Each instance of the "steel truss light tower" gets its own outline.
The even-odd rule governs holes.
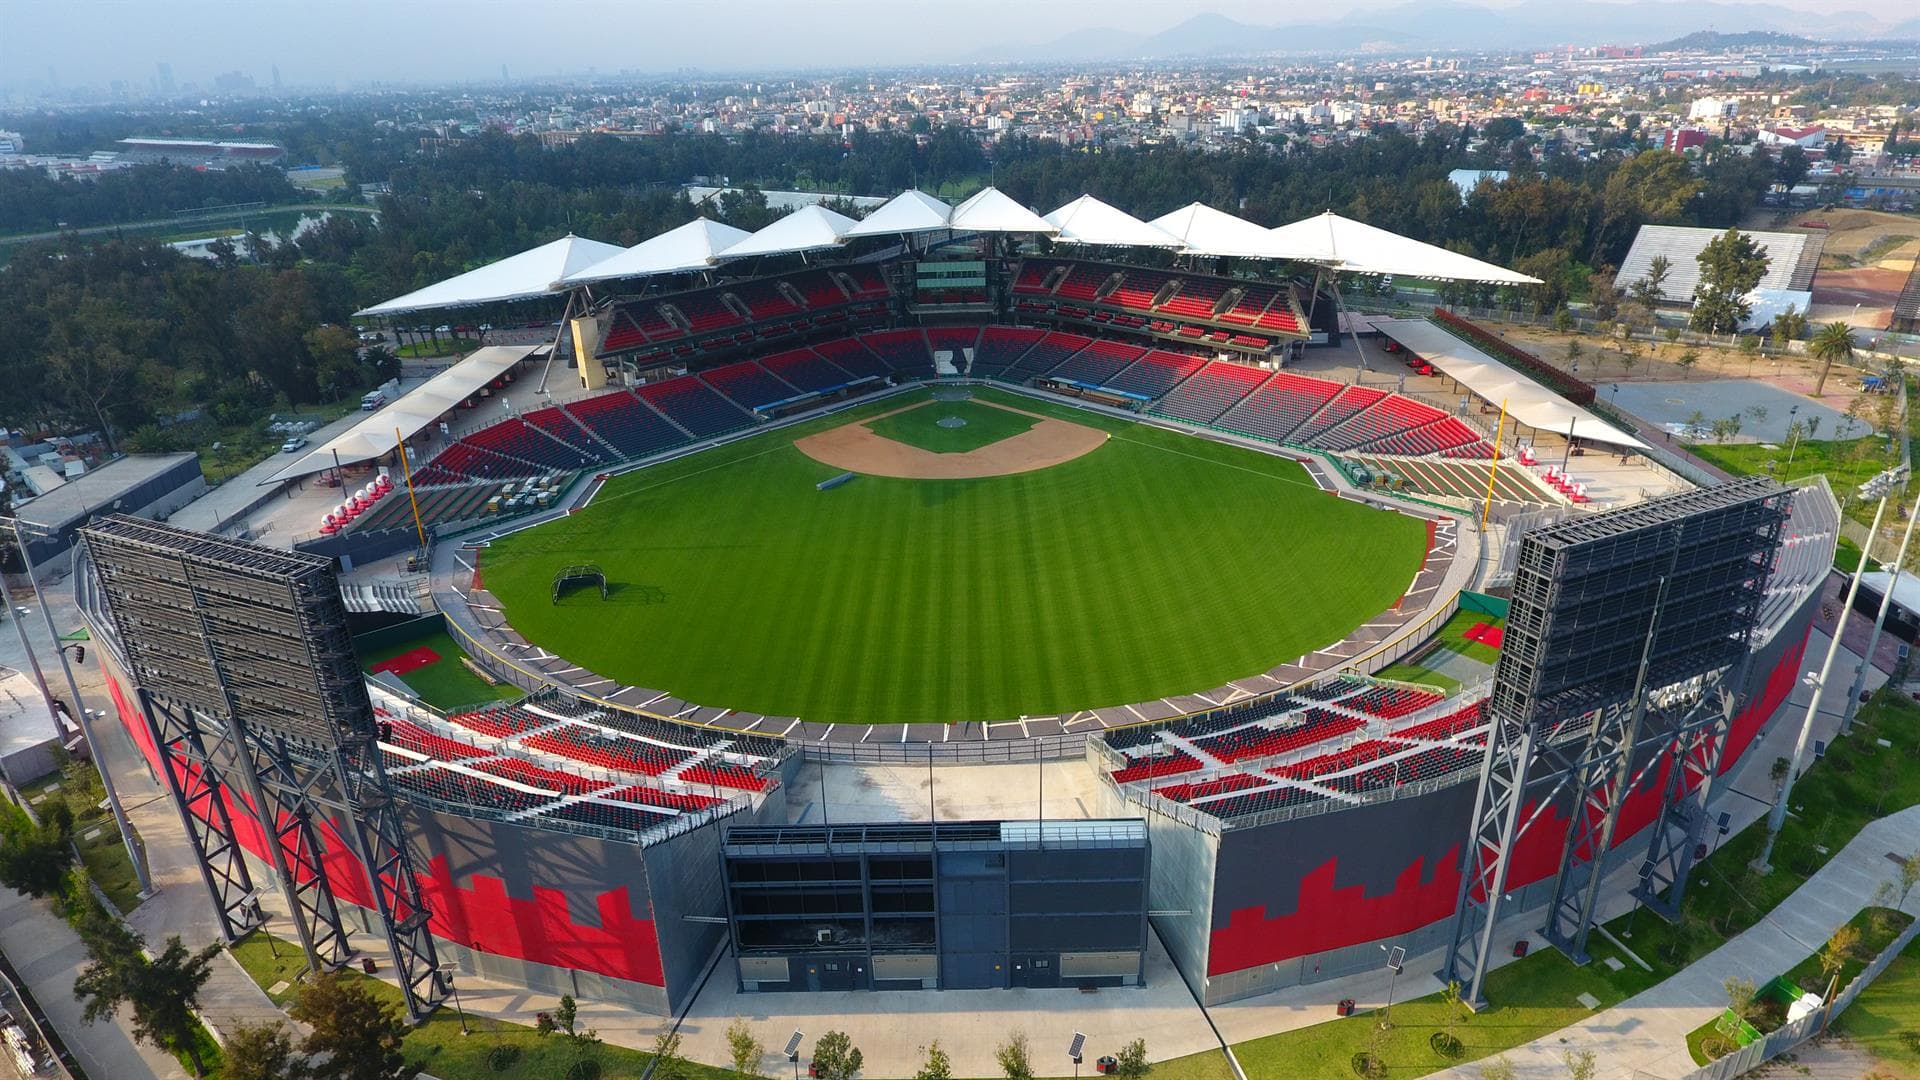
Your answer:
[[[1666,769],[1668,781],[1642,878],[1657,875],[1673,894],[1683,892],[1693,847],[1660,835],[1679,828],[1683,842],[1698,829],[1698,797],[1681,779],[1716,766],[1728,710],[1709,706],[1724,676],[1743,667],[1788,502],[1786,489],[1766,478],[1750,478],[1713,489],[1690,492],[1535,530],[1523,540],[1506,637],[1488,705],[1489,728],[1442,981],[1458,981],[1469,1004],[1484,1004],[1484,976],[1492,964],[1498,920],[1519,842],[1541,819],[1564,808],[1568,817],[1543,935],[1577,963],[1584,963],[1604,869],[1627,797]]]
[[[370,700],[347,634],[344,607],[331,561],[123,517],[112,517],[82,530],[105,606],[176,804],[229,941],[261,925],[252,877],[235,833],[235,815],[251,817],[268,839],[268,859],[310,965],[317,970],[344,963],[351,951],[326,859],[326,835],[336,835],[361,865],[412,1017],[418,1021],[447,996],[399,812],[385,779]]]

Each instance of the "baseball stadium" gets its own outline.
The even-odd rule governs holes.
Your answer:
[[[1444,310],[1425,318],[1354,311],[1341,289],[1370,274],[1524,287],[1530,278],[1330,215],[1269,230],[1197,204],[1147,222],[1087,197],[1043,217],[991,188],[957,206],[909,191],[857,221],[811,206],[753,234],[701,219],[628,249],[570,237],[362,312],[377,320],[454,307],[565,305],[548,341],[482,347],[281,470],[279,510],[305,522],[252,541],[113,517],[82,527],[78,591],[105,651],[118,718],[171,787],[233,935],[256,926],[261,888],[283,891],[317,962],[345,963],[348,924],[379,927],[416,1012],[445,994],[443,968],[671,1016],[706,995],[1177,986],[1207,1007],[1377,967],[1383,943],[1457,956],[1493,912],[1556,911],[1570,883],[1626,865],[1680,888],[1701,834],[1706,787],[1750,764],[1745,751],[1793,687],[1840,523],[1826,485],[1707,484],[1674,469],[1600,410],[1591,387]],[[1628,715],[1619,785],[1581,790],[1541,747],[1579,757],[1605,722]],[[1475,841],[1491,780],[1509,771],[1524,804],[1494,857]]]

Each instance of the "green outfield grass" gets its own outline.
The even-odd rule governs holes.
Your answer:
[[[1035,418],[972,402],[935,402],[928,405],[868,422],[865,426],[878,435],[936,453],[963,453],[978,449],[1029,430],[1039,422]],[[966,422],[964,427],[942,428],[937,421],[954,416]]]
[[[985,396],[1110,431],[1115,437],[1084,458],[1032,473],[981,480],[915,481],[864,476],[826,493],[813,486],[839,472],[795,450],[794,438],[898,408],[897,398],[616,478],[585,511],[492,544],[482,562],[482,577],[524,636],[596,672],[705,703],[823,721],[950,721],[1043,715],[1212,688],[1335,642],[1402,596],[1424,558],[1423,522],[1328,497],[1292,461],[1015,396],[985,391]],[[599,563],[610,577],[610,600],[585,589],[551,604],[553,573],[577,561]]]

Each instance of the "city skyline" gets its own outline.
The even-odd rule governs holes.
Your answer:
[[[318,9],[240,4],[232,0],[190,0],[162,8],[100,0],[14,8],[0,42],[0,71],[15,71],[12,83],[55,78],[45,58],[58,55],[58,81],[74,85],[120,83],[157,88],[159,64],[169,66],[178,85],[208,86],[215,77],[235,70],[267,85],[275,68],[289,86],[493,81],[505,67],[523,78],[697,69],[736,73],[898,65],[1118,57],[1148,47],[1180,48],[1154,36],[1184,30],[1200,55],[1213,51],[1203,30],[1183,25],[1194,16],[1218,16],[1261,27],[1316,21],[1269,5],[1226,0],[1183,13],[1138,0],[1093,3],[1074,0],[1037,7],[993,0],[969,7],[965,16],[929,23],[874,0],[832,0],[804,7],[754,0],[727,5],[723,34],[712,5],[625,5],[596,0],[556,4],[514,0],[469,5],[427,0],[377,5],[360,0]],[[1828,39],[1888,31],[1910,10],[1899,0],[1802,0],[1789,4],[1640,3],[1607,5],[1636,11],[1637,24],[1606,20],[1622,40],[1580,40],[1562,24],[1570,8],[1495,1],[1466,5],[1432,5],[1422,10],[1467,7],[1525,12],[1546,47],[1556,44],[1633,44],[1633,25],[1724,30],[1781,29],[1795,23],[1795,12],[1814,16],[1799,32]],[[1389,0],[1344,8],[1327,49],[1416,52],[1430,29],[1411,24],[1393,40],[1379,40],[1366,16],[1405,5]],[[1528,33],[1520,30],[1512,41],[1488,47],[1515,47]],[[1430,47],[1443,52],[1454,44],[1436,37]],[[353,27],[378,25],[378,34],[358,34]]]

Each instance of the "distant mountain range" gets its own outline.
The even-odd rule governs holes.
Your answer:
[[[1448,0],[1352,12],[1329,20],[1266,26],[1246,23],[1215,13],[1200,13],[1157,33],[1145,34],[1093,26],[1047,42],[997,45],[975,54],[980,60],[1065,61],[1221,57],[1332,52],[1542,48],[1558,45],[1672,43],[1704,34],[1712,36],[1714,27],[1739,27],[1740,31],[1719,35],[1736,45],[1758,35],[1753,44],[1811,42],[1797,34],[1814,33],[1823,39],[1920,38],[1920,18],[1889,25],[1864,12],[1841,12],[1820,16],[1770,3],[1643,0],[1621,3],[1569,0],[1525,0],[1516,6],[1494,9]]]

